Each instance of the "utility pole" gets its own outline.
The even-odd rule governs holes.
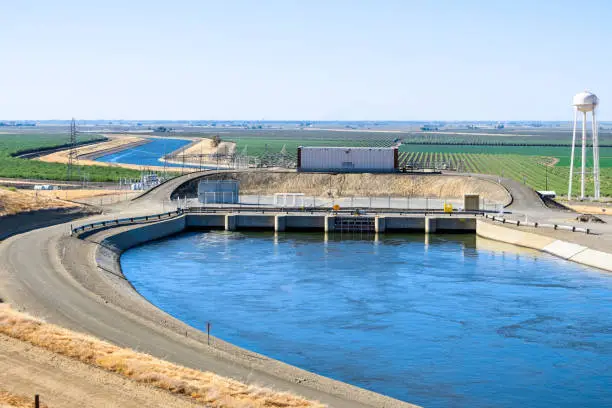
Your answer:
[[[77,147],[76,149],[77,143],[77,136],[76,123],[74,118],[72,118],[70,128],[70,138],[69,143],[70,149],[68,154],[67,175],[67,180],[70,181],[73,175],[73,166],[78,160]]]

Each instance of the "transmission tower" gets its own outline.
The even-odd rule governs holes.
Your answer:
[[[76,123],[74,118],[72,118],[70,129],[70,139],[69,143],[70,149],[68,154],[67,177],[68,182],[72,179],[73,171],[73,166],[77,164],[78,159],[77,150],[77,136]]]

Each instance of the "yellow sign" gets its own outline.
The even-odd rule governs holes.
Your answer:
[[[340,210],[340,206],[338,204],[334,204],[332,208],[335,212],[336,211]]]
[[[453,209],[452,204],[449,204],[445,203],[444,206],[444,212],[447,213],[452,213],[453,211]]]

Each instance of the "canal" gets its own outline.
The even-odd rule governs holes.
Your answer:
[[[547,255],[466,235],[386,235],[380,239],[324,240],[322,234],[294,233],[191,232],[130,249],[120,259],[125,274],[139,292],[159,308],[203,331],[210,320],[213,334],[235,344],[308,370],[426,407],[522,406],[537,407],[569,406],[596,407],[612,405],[612,275]]]
[[[164,138],[152,138],[148,143],[114,153],[102,156],[96,159],[96,161],[111,163],[130,164],[139,165],[144,167],[151,166],[164,166],[164,162],[160,160],[163,156],[190,144],[190,140]],[[181,167],[181,164],[165,163],[165,167]],[[200,166],[191,166],[195,168]]]

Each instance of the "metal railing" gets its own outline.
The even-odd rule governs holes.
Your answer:
[[[534,222],[529,222],[525,221],[515,220],[508,219],[504,217],[485,214],[485,218],[489,219],[495,222],[499,222],[503,224],[508,224],[513,225],[518,227],[523,226],[531,227],[536,228],[551,228],[555,230],[562,230],[574,232],[581,232],[587,234],[592,234],[592,232],[589,228],[585,228],[573,226],[559,224],[555,224]]]
[[[419,210],[425,210],[429,211],[442,210],[446,204],[450,204],[457,209],[462,209],[464,205],[463,201],[459,199],[447,199],[436,197],[411,197],[375,196],[322,197],[291,193],[278,193],[266,195],[240,195],[224,202],[215,203],[211,200],[199,200],[195,197],[179,197],[177,204],[184,208],[206,207],[219,208],[229,207],[288,208],[315,208],[328,209],[337,205],[341,208],[359,208],[364,210],[375,209],[386,209],[406,211]],[[504,204],[480,197],[479,208],[485,212],[498,213],[503,210]]]
[[[242,213],[261,214],[315,214],[332,214],[355,215],[376,215],[380,214],[413,215],[417,214],[428,215],[447,215],[451,216],[456,215],[484,215],[485,211],[455,211],[448,213],[441,209],[414,209],[410,210],[402,209],[377,208],[357,209],[351,209],[349,208],[334,210],[330,208],[316,207],[276,207],[278,208],[267,207],[247,206],[243,205],[241,206],[227,206],[222,208],[202,207],[187,207],[182,209],[183,212],[189,214],[208,214],[229,213],[238,214]]]
[[[183,214],[183,210],[179,209],[177,210],[164,213],[142,216],[125,218],[110,220],[100,221],[82,225],[74,228],[71,227],[71,233],[72,235],[101,228],[104,228],[114,226],[127,225],[146,222],[170,219]]]

